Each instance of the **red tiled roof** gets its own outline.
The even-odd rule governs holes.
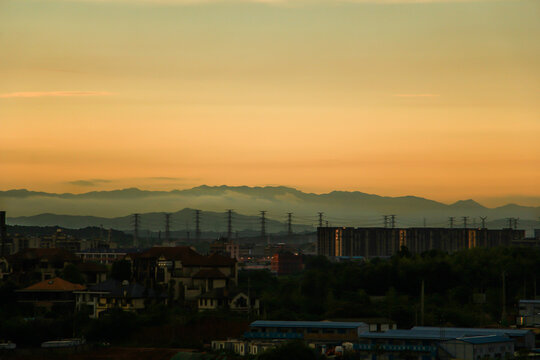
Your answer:
[[[197,278],[208,279],[206,278],[213,279],[225,279],[228,277],[227,276],[217,269],[205,269],[198,271],[194,276],[193,274],[193,278]]]
[[[190,266],[233,266],[236,262],[236,260],[230,258],[215,254],[208,256],[201,255],[189,247],[185,246],[180,246],[178,247],[153,247],[141,253],[131,254],[128,255],[134,259],[156,259],[162,256],[167,260],[177,260],[181,261],[183,265]]]
[[[66,292],[73,291],[84,290],[87,288],[84,286],[79,284],[75,284],[62,279],[58,277],[52,279],[46,280],[39,282],[19,291],[25,292],[28,291],[61,291]]]

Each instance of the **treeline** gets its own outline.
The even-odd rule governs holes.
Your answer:
[[[540,249],[511,247],[486,249],[480,248],[462,251],[450,255],[433,250],[420,255],[411,255],[405,248],[389,260],[375,259],[365,263],[349,262],[333,263],[323,257],[307,257],[305,271],[297,275],[277,278],[264,270],[241,273],[241,285],[262,297],[263,317],[276,320],[314,320],[344,318],[386,317],[396,321],[399,327],[408,327],[422,324],[420,300],[422,281],[425,289],[424,325],[485,326],[500,323],[514,322],[513,315],[517,314],[517,303],[519,299],[532,298],[536,290],[536,274],[540,274]],[[501,318],[504,300],[507,318]],[[503,299],[503,277],[505,290]]]

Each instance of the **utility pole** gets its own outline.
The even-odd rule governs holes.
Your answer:
[[[449,226],[451,230],[452,228],[453,230],[454,226],[455,217],[449,217]]]
[[[319,227],[323,227],[323,217],[324,213],[322,212],[318,212],[319,220]]]
[[[391,221],[391,228],[394,229],[395,227],[395,221],[396,215],[390,215]]]
[[[200,218],[201,210],[195,210],[195,216],[196,234],[196,240],[200,240],[201,236],[200,222]]]
[[[482,229],[485,229],[485,227],[486,229],[485,222],[487,218],[485,215],[484,217],[480,217],[482,225]]]
[[[465,229],[467,229],[467,226],[468,216],[464,216],[462,217],[463,223],[464,230]]]
[[[227,238],[229,242],[231,242],[232,234],[232,219],[233,209],[229,209],[228,211],[227,209]]]
[[[504,270],[502,273],[502,306],[501,321],[501,325],[505,325],[504,324],[506,321],[506,290],[505,279],[506,275]]]
[[[388,215],[384,215],[383,217],[384,221],[384,228],[387,228],[388,226]]]
[[[424,297],[425,289],[425,285],[424,280],[422,280],[421,285],[421,301],[420,318],[421,326],[425,325],[424,324],[424,309],[425,295]]]
[[[510,229],[512,228],[513,218],[509,218],[505,219],[508,221],[508,228]]]
[[[291,236],[292,234],[292,213],[288,212],[290,213],[287,213],[287,230],[288,236]]]
[[[514,230],[518,230],[517,229],[519,218],[514,218],[513,221],[514,226],[513,227]]]
[[[169,213],[165,213],[165,241],[168,243],[170,240],[170,220],[171,214]]]
[[[267,211],[260,211],[261,217],[261,237],[263,241],[265,240],[266,236],[266,218],[265,216]]]
[[[133,244],[136,248],[138,245],[139,230],[140,222],[140,214],[136,213],[132,215],[133,217],[133,224],[134,228],[133,237]]]

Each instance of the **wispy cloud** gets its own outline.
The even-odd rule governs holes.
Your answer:
[[[396,94],[392,95],[395,97],[410,98],[430,98],[437,97],[441,96],[438,94],[424,93],[420,93],[414,94],[416,93],[411,93],[409,94]]]
[[[112,93],[101,91],[33,91],[29,92],[16,92],[0,94],[0,98],[28,98],[51,97],[74,97],[97,96],[107,96],[112,95]]]
[[[111,180],[103,179],[89,179],[87,180],[80,180],[70,181],[67,183],[73,185],[78,186],[98,186],[98,185],[111,182]]]

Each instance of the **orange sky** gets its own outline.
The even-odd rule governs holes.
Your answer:
[[[295,1],[270,4],[247,1],[87,1],[5,1],[0,5],[0,154],[0,188],[79,192],[135,186],[148,189],[172,189],[201,185],[288,185],[307,191],[356,190],[384,195],[419,195],[446,202],[473,197],[489,205],[513,200],[540,206],[540,21],[540,3],[534,0],[436,1]]]

